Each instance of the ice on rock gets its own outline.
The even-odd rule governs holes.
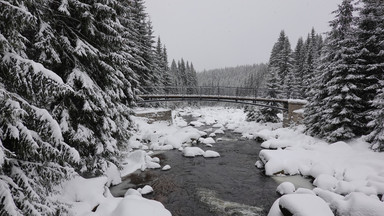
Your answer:
[[[204,154],[205,153],[201,148],[197,147],[185,147],[183,150],[183,155],[186,157],[191,157],[200,156]]]
[[[331,210],[326,202],[322,199],[314,195],[306,194],[289,194],[281,197],[279,203],[280,208],[282,212],[287,212],[286,215],[305,216],[335,216]]]
[[[140,194],[145,195],[153,192],[154,191],[152,187],[148,185],[147,185],[142,188],[137,189],[137,190]]]
[[[220,154],[217,152],[209,150],[208,149],[205,153],[204,151],[203,157],[207,158],[211,158],[220,157]]]
[[[289,182],[284,182],[282,183],[277,187],[276,192],[277,192],[281,195],[294,193],[295,191],[295,185],[294,187],[293,183]]]
[[[170,165],[166,165],[161,169],[164,171],[170,170],[171,168],[171,166]]]

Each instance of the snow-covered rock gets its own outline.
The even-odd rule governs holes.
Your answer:
[[[187,147],[183,149],[183,155],[186,157],[191,157],[200,156],[204,154],[205,152],[201,148],[197,147]]]
[[[216,137],[216,134],[215,133],[211,133],[210,132],[209,137]]]
[[[170,165],[166,165],[161,169],[164,171],[170,170],[171,168],[171,166]]]
[[[264,168],[264,166],[263,162],[262,162],[259,160],[257,160],[255,164],[256,167],[260,169]]]
[[[281,197],[279,203],[280,208],[283,213],[287,211],[286,215],[305,216],[335,216],[325,201],[318,197],[314,195],[306,194],[289,194]]]
[[[217,152],[209,150],[207,150],[207,151],[203,153],[203,157],[207,158],[211,158],[220,157],[220,154]]]
[[[282,183],[277,187],[276,192],[277,192],[281,195],[294,193],[295,191],[295,185],[294,187],[293,183],[289,182],[284,182]]]
[[[200,127],[206,124],[203,123],[198,121],[192,121],[188,124],[195,127]]]
[[[142,188],[137,189],[137,190],[140,194],[145,195],[153,192],[154,191],[152,187],[148,185],[147,185]]]
[[[220,128],[224,127],[223,124],[218,123],[211,126],[214,128]]]
[[[129,215],[136,216],[171,216],[171,213],[167,210],[164,207],[160,202],[152,200],[146,199],[142,197],[134,195],[130,195],[125,197],[124,198],[119,204],[118,204],[116,208],[110,215],[111,216],[131,216]]]
[[[216,143],[214,139],[211,137],[207,137],[209,138],[204,138],[200,139],[200,142],[204,144],[211,144]]]
[[[213,132],[215,134],[224,134],[224,131],[222,129],[218,129]]]

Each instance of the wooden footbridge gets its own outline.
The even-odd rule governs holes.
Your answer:
[[[142,100],[138,100],[136,104],[153,103],[175,101],[200,101],[213,102],[234,103],[247,105],[267,107],[273,109],[277,109],[283,111],[285,125],[292,121],[297,122],[300,118],[300,114],[296,111],[303,108],[306,103],[304,100],[297,100],[267,97],[267,89],[247,88],[234,87],[214,86],[159,86],[155,87],[143,87],[142,94],[138,95]]]

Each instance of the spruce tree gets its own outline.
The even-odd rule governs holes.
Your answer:
[[[264,123],[266,122],[270,122],[275,123],[280,122],[280,120],[277,115],[280,112],[276,109],[272,108],[271,107],[276,107],[280,106],[275,102],[266,102],[268,103],[264,103],[268,106],[272,106],[270,107],[259,107],[261,108],[255,110],[257,114],[252,114],[256,117],[256,122]],[[278,79],[277,72],[278,72],[277,68],[271,68],[269,72],[269,77],[267,83],[267,93],[266,98],[277,98],[280,92],[278,84]]]
[[[293,54],[293,63],[294,61],[293,68],[293,76],[295,77],[296,81],[293,88],[297,89],[297,92],[293,92],[293,97],[303,99],[304,97],[304,93],[305,89],[304,84],[304,75],[305,55],[306,51],[303,38],[299,38]]]
[[[359,14],[357,34],[357,40],[356,47],[360,52],[357,53],[358,65],[358,70],[363,74],[365,79],[361,86],[363,89],[362,97],[364,97],[366,102],[373,102],[364,104],[366,117],[365,122],[370,121],[368,130],[372,130],[368,138],[368,139],[372,144],[372,149],[379,151],[384,151],[383,127],[384,117],[383,113],[384,83],[384,74],[383,76],[384,67],[384,2],[380,1],[366,0],[362,0],[363,6]]]
[[[323,82],[327,91],[327,95],[324,99],[324,104],[323,109],[325,110],[324,123],[324,135],[329,141],[346,140],[354,137],[360,134],[364,131],[365,126],[361,119],[363,119],[362,112],[363,110],[361,94],[358,86],[362,81],[361,74],[356,73],[354,50],[353,47],[355,43],[353,21],[353,8],[351,0],[344,0],[339,7],[337,11],[335,11],[336,17],[330,24],[332,29],[328,37],[327,45],[325,51],[325,58],[329,60],[327,70],[323,72],[328,74]]]

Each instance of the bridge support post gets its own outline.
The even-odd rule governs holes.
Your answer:
[[[307,101],[303,100],[288,100],[288,104],[287,102],[285,105],[288,111],[286,112],[284,112],[283,119],[283,127],[288,127],[292,124],[299,124],[302,122],[303,118],[304,107],[307,103]]]

